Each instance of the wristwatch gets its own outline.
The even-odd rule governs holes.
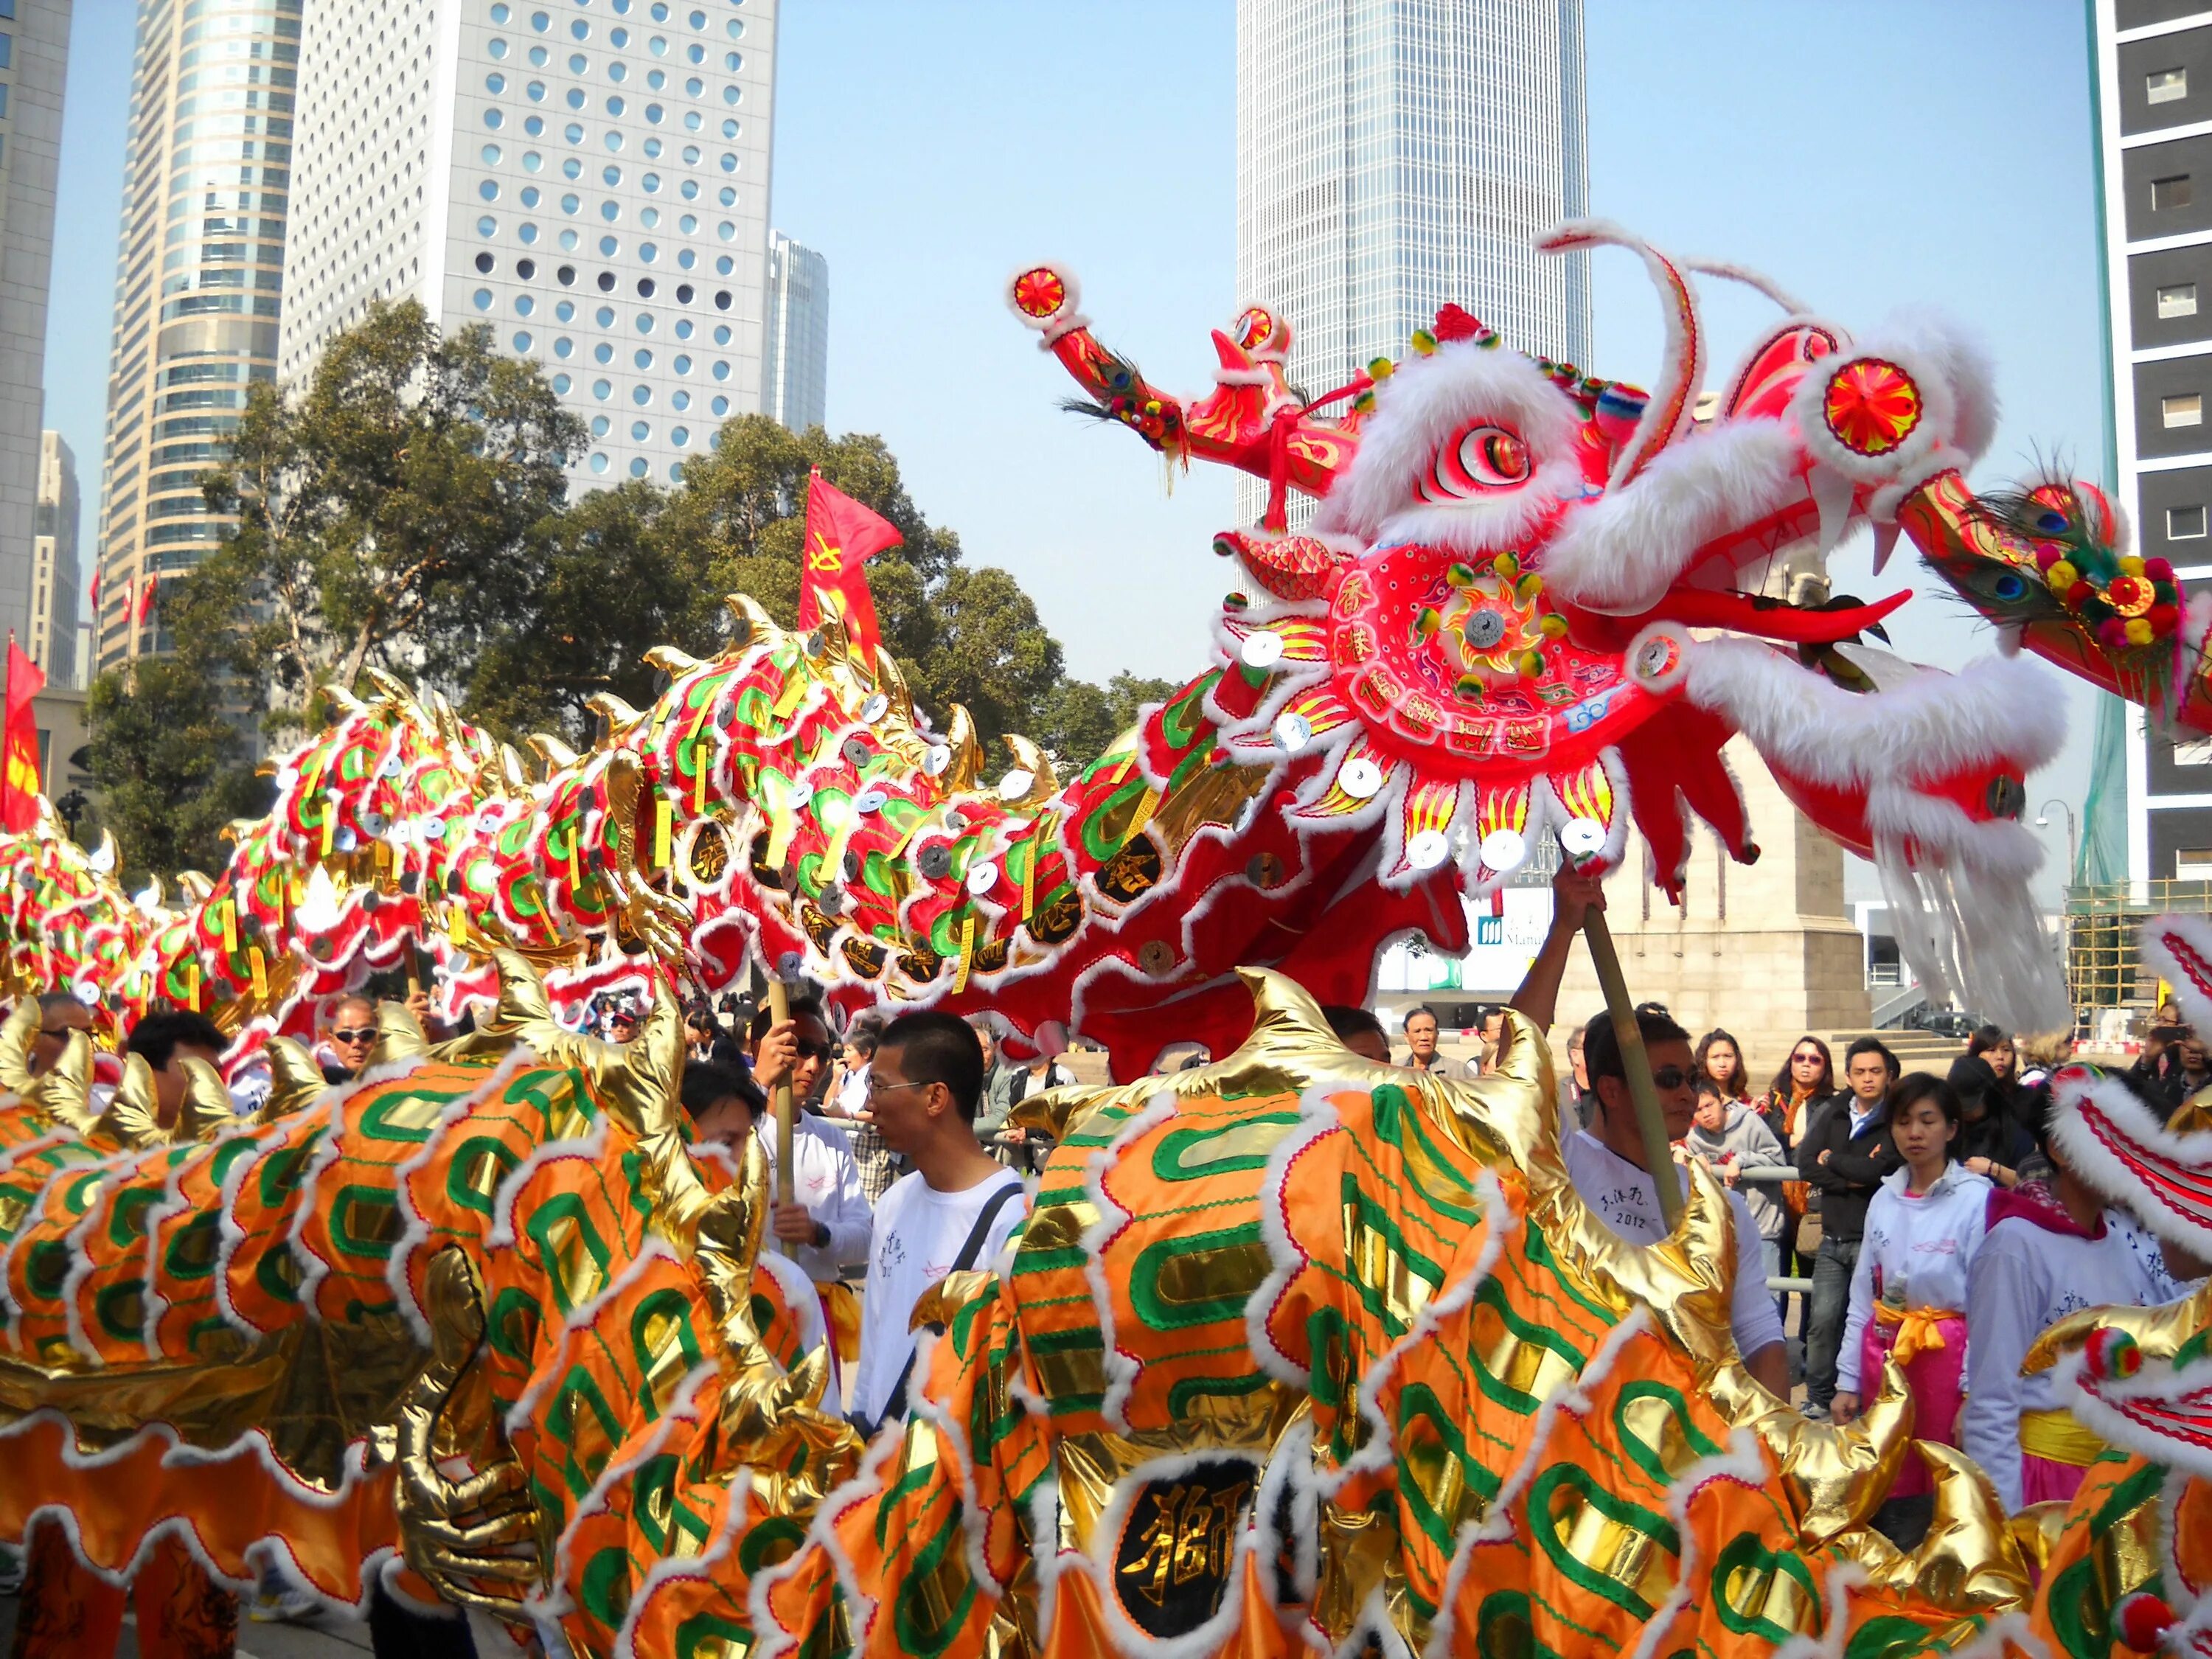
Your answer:
[[[826,1248],[831,1241],[831,1233],[830,1229],[817,1219],[814,1224],[811,1242],[812,1247],[818,1249]]]

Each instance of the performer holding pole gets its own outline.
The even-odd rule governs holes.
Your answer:
[[[787,1074],[774,1086],[773,1102],[776,1127],[776,1203],[788,1206],[795,1201],[793,1145],[796,1121],[796,1104],[790,1079]],[[790,1019],[788,988],[780,975],[770,976],[766,990],[772,1029],[787,1024]],[[791,1254],[791,1247],[779,1239],[780,1248]]]
[[[1680,1217],[1683,1200],[1679,1175],[1671,1156],[1672,1146],[1641,1030],[1604,915],[1601,894],[1598,902],[1584,909],[1582,926],[1626,1071],[1626,1081],[1633,1105],[1647,1170],[1655,1188],[1665,1227],[1670,1233]]]

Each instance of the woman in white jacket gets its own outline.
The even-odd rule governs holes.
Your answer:
[[[1966,1310],[1969,1269],[1984,1234],[1992,1184],[1987,1176],[1967,1170],[1950,1156],[1962,1121],[1960,1100],[1947,1081],[1917,1072],[1901,1079],[1890,1095],[1892,1139],[1904,1165],[1885,1179],[1869,1204],[1863,1243],[1850,1288],[1832,1418],[1839,1424],[1856,1415],[1865,1395],[1879,1389],[1884,1359],[1896,1358],[1915,1402],[1914,1436],[1919,1439],[1955,1446],[1966,1346]],[[1929,1491],[1928,1475],[1917,1459],[1907,1458],[1891,1489],[1892,1498],[1917,1496]]]

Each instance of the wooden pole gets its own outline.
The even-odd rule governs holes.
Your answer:
[[[1583,932],[1614,1028],[1644,1147],[1645,1166],[1653,1182],[1667,1229],[1673,1231],[1685,1204],[1650,1062],[1620,964],[1602,910],[1594,906],[1585,911]]]
[[[788,1076],[775,1086],[773,1101],[776,1121],[776,1202],[784,1206],[795,1200],[795,1174],[793,1152],[797,1105]],[[788,989],[781,977],[771,977],[766,988],[772,1028],[787,1024],[790,1018]]]

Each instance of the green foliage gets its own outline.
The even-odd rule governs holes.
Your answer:
[[[168,654],[99,682],[88,710],[104,816],[139,869],[218,865],[222,825],[265,804],[238,727],[256,717],[272,738],[314,723],[313,690],[327,681],[353,687],[370,665],[449,692],[465,714],[511,739],[548,730],[580,744],[593,732],[586,701],[603,690],[645,707],[665,683],[642,653],[662,642],[707,657],[729,637],[724,595],[747,592],[786,627],[796,624],[805,496],[812,470],[891,522],[905,539],[867,567],[884,638],[918,700],[940,723],[963,703],[984,739],[1024,732],[1071,765],[1089,760],[1172,684],[1118,674],[1105,688],[1066,678],[1061,650],[1011,574],[962,563],[957,536],[926,520],[906,492],[895,459],[877,436],[790,432],[762,415],[732,418],[672,491],[641,481],[568,499],[566,469],[585,437],[534,362],[501,356],[482,328],[442,337],[413,302],[380,308],[331,345],[307,386],[289,397],[255,386],[228,463],[204,481],[210,507],[239,521],[234,536],[189,574],[163,582],[159,619]]]

